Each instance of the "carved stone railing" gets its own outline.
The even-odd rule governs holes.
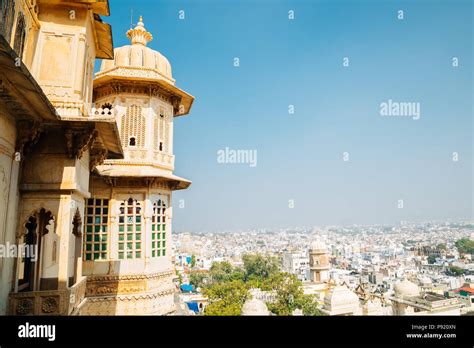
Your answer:
[[[153,160],[168,166],[174,167],[174,155],[172,155],[158,151],[154,151],[153,154]]]
[[[68,314],[70,314],[74,312],[82,302],[86,295],[87,282],[87,278],[85,276],[84,278],[69,289],[70,290],[69,297],[69,305]]]
[[[90,115],[93,117],[111,117],[115,115],[115,111],[114,108],[92,108],[91,111]]]
[[[153,151],[145,149],[133,149],[127,148],[125,152],[125,161],[138,162],[156,163],[163,166],[167,167],[171,169],[174,168],[174,164],[175,156],[170,154],[165,153],[160,151]]]
[[[99,108],[91,107],[91,103],[75,102],[53,102],[53,106],[54,106],[58,114],[62,117],[111,117],[115,115],[115,108]]]
[[[9,294],[9,315],[70,315],[84,299],[86,290],[86,278],[83,279],[70,288],[58,290],[37,291],[14,293]]]
[[[85,104],[83,102],[75,101],[68,102],[64,101],[53,101],[52,103],[56,110],[58,114],[62,117],[82,117],[85,112],[85,108],[86,108]]]

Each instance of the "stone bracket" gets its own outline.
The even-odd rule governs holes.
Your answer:
[[[15,149],[15,151],[21,154],[21,157],[30,150],[32,146],[34,146],[38,141],[43,130],[39,123],[35,122],[25,121],[19,121],[17,125],[18,133]]]
[[[98,130],[81,130],[67,129],[65,133],[67,150],[70,158],[76,157],[80,159],[84,153],[86,151],[91,148],[92,145],[98,136]]]

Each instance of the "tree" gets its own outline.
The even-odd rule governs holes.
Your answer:
[[[181,285],[183,282],[183,278],[181,273],[177,273],[179,285]]]
[[[256,254],[256,255],[247,254],[242,257],[244,265],[245,275],[245,280],[255,282],[259,284],[273,275],[279,272],[279,263],[277,257],[265,257],[261,255]]]
[[[236,316],[241,314],[242,307],[248,297],[248,289],[245,283],[241,280],[234,280],[226,282],[220,283],[215,283],[208,287],[204,288],[203,294],[208,297],[209,303],[205,308],[204,314],[211,316]]]
[[[433,264],[435,263],[437,258],[436,255],[429,255],[427,259],[427,260],[429,264]]]
[[[441,250],[439,251],[443,250],[443,251],[447,250],[446,244],[444,243],[439,243],[436,247],[436,249]]]
[[[453,275],[459,276],[463,274],[464,274],[464,270],[462,268],[455,266],[450,266],[449,269],[450,273],[455,274]]]
[[[467,238],[463,238],[458,240],[455,242],[455,245],[459,252],[463,254],[469,254],[473,255],[474,253],[474,241],[471,240]]]
[[[242,269],[234,267],[228,262],[223,262],[214,262],[210,269],[210,275],[213,282],[224,282],[234,280],[244,280],[244,274]]]
[[[314,295],[304,295],[301,300],[301,308],[303,311],[303,315],[308,316],[321,316],[326,315],[318,309],[318,305]]]
[[[193,268],[194,268],[196,264],[196,258],[194,254],[191,256],[190,267]]]
[[[189,276],[190,284],[191,284],[196,288],[201,288],[205,286],[210,283],[210,277],[208,273],[206,272],[202,272],[192,271]]]
[[[304,315],[322,315],[322,314],[317,307],[317,303],[312,295],[305,295],[303,289],[301,281],[297,279],[296,275],[287,273],[279,272],[266,281],[263,288],[270,290],[274,290],[276,293],[276,301],[267,304],[270,311],[275,314],[281,316],[287,316],[292,315],[295,309],[302,309]]]

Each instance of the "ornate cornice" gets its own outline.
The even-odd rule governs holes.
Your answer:
[[[144,280],[164,278],[168,276],[175,274],[173,271],[165,271],[163,272],[147,274],[120,275],[106,275],[100,276],[102,275],[87,276],[88,281],[92,282],[99,281],[116,281],[139,280]]]
[[[123,295],[104,296],[100,297],[92,297],[86,296],[87,301],[96,302],[103,302],[110,301],[112,297],[115,300],[125,302],[137,300],[150,299],[156,299],[162,297],[172,295],[177,291],[173,288],[168,289],[152,293],[143,294]]]
[[[104,98],[112,95],[135,94],[158,98],[168,103],[173,104],[172,96],[169,91],[168,91],[160,85],[151,83],[140,83],[128,81],[115,81],[111,83],[101,86],[94,88],[94,99],[96,100]]]

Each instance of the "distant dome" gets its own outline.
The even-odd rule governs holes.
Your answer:
[[[339,307],[343,306],[344,307],[350,305],[358,305],[359,299],[357,295],[353,292],[346,286],[341,285],[337,285],[337,286],[327,293],[325,297],[324,302],[332,307]]]
[[[146,47],[147,43],[153,39],[152,35],[146,30],[141,17],[135,28],[131,29],[127,32],[127,36],[131,41],[131,45],[127,45],[120,47],[114,49],[114,60],[102,60],[101,66],[97,76],[101,75],[105,73],[113,74],[152,78],[163,79],[172,84],[175,82],[172,77],[171,65],[166,57],[159,52]],[[121,68],[127,70],[126,73],[119,71]],[[141,72],[132,72],[129,70],[141,70]]]
[[[244,303],[241,314],[243,316],[269,316],[270,314],[269,310],[264,302],[255,298],[251,298]]]
[[[432,285],[432,281],[429,277],[425,276],[420,279],[420,284],[424,286]]]
[[[396,296],[402,296],[411,297],[418,296],[421,294],[417,285],[405,279],[401,282],[396,284],[394,287],[394,291]]]
[[[324,302],[324,308],[333,315],[348,313],[352,313],[357,312],[359,305],[359,297],[346,286],[342,285],[338,285],[333,288],[325,295]]]
[[[327,250],[327,246],[326,245],[323,241],[318,238],[319,239],[314,240],[311,244],[311,250]]]

